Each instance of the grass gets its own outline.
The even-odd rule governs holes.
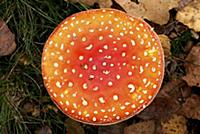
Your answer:
[[[17,47],[16,51],[10,56],[0,57],[0,134],[27,134],[32,133],[43,126],[48,125],[54,133],[58,133],[62,134],[66,128],[64,121],[68,118],[61,113],[57,111],[49,97],[43,85],[41,74],[41,55],[44,44],[50,34],[53,30],[63,19],[72,14],[89,8],[84,6],[80,4],[73,4],[66,2],[62,0],[42,0],[44,1],[36,0],[0,0],[0,13],[1,19],[5,21],[13,33],[15,34]],[[28,102],[31,104],[32,111],[28,111],[25,107]]]

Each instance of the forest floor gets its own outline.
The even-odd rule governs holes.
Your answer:
[[[15,40],[11,44],[16,46],[15,51],[7,55],[0,51],[0,133],[3,134],[55,134],[64,134],[68,133],[73,134],[123,134],[157,134],[161,133],[172,134],[200,134],[200,46],[200,42],[199,38],[200,34],[196,31],[191,29],[187,26],[176,20],[176,15],[179,9],[170,9],[170,18],[166,24],[158,25],[152,21],[146,20],[155,30],[164,45],[165,57],[165,74],[163,84],[161,90],[151,105],[138,115],[118,124],[105,127],[100,127],[83,124],[72,120],[62,113],[51,100],[44,86],[41,73],[41,56],[44,44],[50,34],[54,29],[62,20],[71,15],[78,12],[95,8],[99,8],[98,4],[87,6],[85,4],[66,2],[63,0],[45,0],[41,1],[37,0],[30,1],[26,0],[0,0],[0,20],[3,20],[15,36]],[[112,8],[123,9],[118,3]],[[4,36],[0,26],[0,38]],[[11,41],[9,36],[8,40]]]

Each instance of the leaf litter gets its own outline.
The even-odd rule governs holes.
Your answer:
[[[86,133],[91,134],[97,133],[97,128],[99,133],[105,134],[110,133],[119,134],[124,132],[126,134],[141,134],[139,133],[148,134],[160,133],[169,134],[184,134],[189,133],[190,129],[193,130],[189,124],[188,126],[188,120],[194,119],[200,122],[200,106],[199,108],[200,100],[200,96],[192,91],[194,86],[198,89],[200,80],[199,74],[200,70],[199,66],[200,56],[200,49],[198,44],[199,32],[199,0],[155,0],[150,1],[148,0],[109,0],[105,1],[101,0],[68,0],[71,2],[79,2],[86,5],[91,6],[98,4],[100,8],[108,8],[113,7],[113,4],[117,4],[127,13],[132,16],[141,17],[150,21],[150,25],[154,25],[156,30],[160,25],[166,29],[171,29],[166,33],[162,33],[159,35],[165,54],[165,58],[167,58],[167,62],[171,62],[170,66],[174,66],[174,69],[170,70],[169,69],[171,76],[165,76],[165,80],[159,93],[153,102],[142,112],[136,116],[120,124],[113,125],[109,127],[96,127],[79,123],[62,115],[56,107],[49,101],[39,102],[42,104],[42,108],[37,104],[31,104],[30,101],[23,103],[21,109],[24,110],[23,115],[29,115],[32,117],[41,118],[41,114],[47,116],[51,115],[55,120],[64,122],[64,127],[59,126],[65,133],[78,133],[82,134]],[[6,39],[8,46],[4,51],[0,52],[0,56],[12,54],[16,46],[14,35],[3,22],[6,29],[3,35],[4,39]],[[50,125],[45,122],[42,122],[43,125],[37,127],[34,132],[39,134],[46,133],[55,133],[55,129]],[[23,98],[18,99],[16,95],[9,95],[13,104],[20,108]],[[194,29],[196,35],[194,39],[184,31],[187,30],[191,32],[194,32],[190,29]],[[183,72],[178,72],[176,67],[180,67],[180,62],[184,65]],[[30,64],[20,64],[20,66],[26,67]],[[189,40],[190,46],[188,49],[186,44]],[[1,47],[1,37],[0,40],[0,49]],[[174,75],[177,75],[175,80]],[[178,63],[175,65],[172,63]],[[170,11],[176,9],[172,12]]]

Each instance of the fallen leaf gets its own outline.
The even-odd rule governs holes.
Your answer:
[[[100,4],[98,5],[102,8],[107,8],[111,7],[112,3],[113,5],[112,0],[105,0],[107,1],[103,0],[66,0],[64,1],[69,1],[75,3],[79,2],[84,4],[87,5],[91,6],[95,4],[95,3]]]
[[[127,127],[125,127],[124,132],[124,134],[155,134],[155,128],[156,130],[155,123],[153,120],[149,120],[149,121],[140,122],[135,124],[133,124]]]
[[[69,133],[70,134],[85,134],[85,132],[83,128],[80,123],[73,120],[69,118],[65,121],[66,128],[67,126],[67,134]]]
[[[157,119],[158,120],[165,120],[166,118],[170,116],[176,112],[180,109],[180,104],[178,103],[173,99],[165,97],[156,97],[152,103],[144,110],[139,114],[136,116],[138,117],[145,120]]]
[[[34,134],[52,134],[52,129],[51,131],[50,127],[46,126],[43,126],[43,127],[37,130],[36,130]]]
[[[15,37],[14,35],[9,29],[4,21],[0,20],[0,56],[5,56],[11,54],[16,48]]]
[[[98,134],[123,134],[124,128],[125,125],[127,125],[123,122],[121,123],[120,123],[112,125],[106,126],[102,126],[98,128]]]
[[[182,9],[183,10],[178,11],[176,18],[179,21],[186,25],[190,28],[196,30],[194,31],[200,32],[200,24],[199,26],[200,22],[200,0],[195,0],[192,2],[187,6]]]
[[[187,124],[186,126],[187,120],[185,119],[186,118],[180,115],[172,115],[167,121],[160,123],[162,124],[162,128],[163,134],[187,134]]]
[[[159,38],[161,42],[163,50],[164,50],[164,54],[166,58],[170,57],[171,53],[170,49],[171,47],[170,39],[168,38],[169,37],[163,34],[162,34],[158,36],[160,37]]]
[[[128,14],[135,17],[139,17],[147,19],[154,22],[162,25],[167,23],[170,17],[169,10],[173,8],[178,7],[179,1],[180,0],[138,0],[139,4],[135,4],[137,3],[130,1],[132,0],[115,0]]]
[[[200,46],[193,46],[191,50],[186,59],[186,61],[189,61],[185,63],[186,72],[186,76],[183,77],[183,79],[187,82],[189,86],[195,86],[200,87]]]
[[[188,118],[196,119],[200,120],[200,96],[196,95],[191,95],[191,97],[189,97],[183,105],[182,110],[181,108],[181,113]]]
[[[187,83],[182,80],[174,79],[165,84],[164,85],[161,89],[158,95],[158,96],[162,97],[166,97],[177,102],[180,101],[181,98],[184,99],[190,96],[191,94],[191,89],[187,84]]]

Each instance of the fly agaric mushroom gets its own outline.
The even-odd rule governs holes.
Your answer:
[[[107,125],[119,122],[129,118],[137,114],[150,104],[158,92],[162,82],[164,73],[164,60],[163,51],[157,35],[148,24],[141,19],[132,17],[120,11],[112,9],[96,9],[94,10],[84,11],[73,15],[65,19],[53,32],[48,39],[45,45],[42,57],[42,72],[45,86],[52,99],[63,113],[76,120],[85,123],[95,125]]]

